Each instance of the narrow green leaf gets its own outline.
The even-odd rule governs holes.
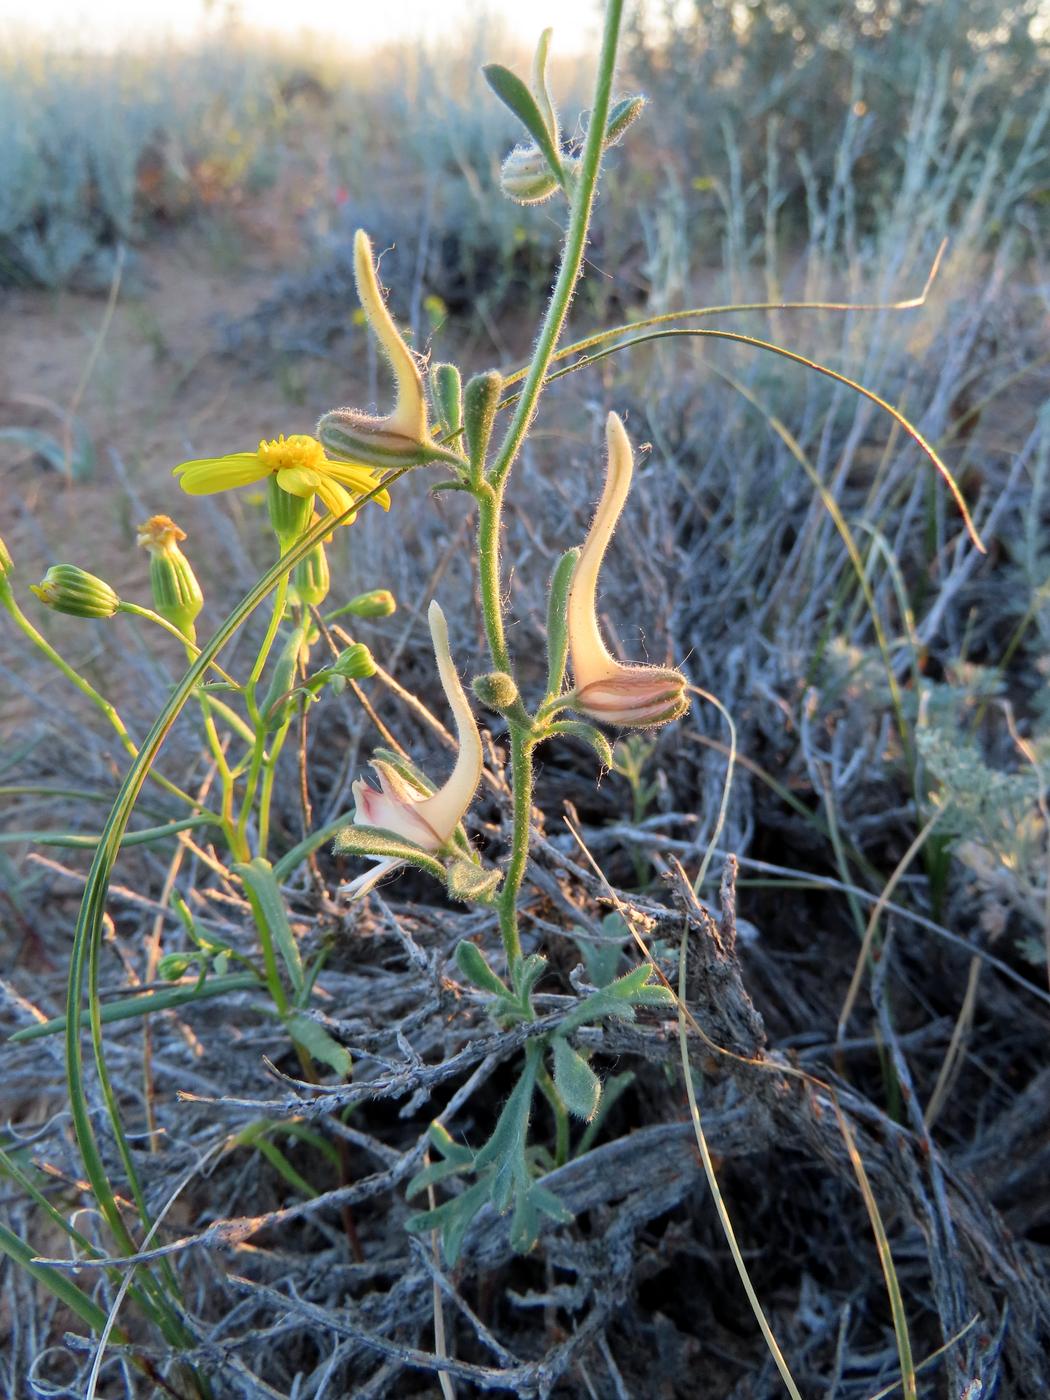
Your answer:
[[[301,998],[304,988],[303,968],[299,949],[288,920],[281,891],[269,862],[260,856],[250,862],[234,865],[232,870],[243,880],[256,917],[263,920],[286,965],[297,1000]]]
[[[101,1023],[106,1024],[166,1010],[220,996],[230,992],[251,989],[260,985],[260,979],[252,973],[236,973],[225,976],[209,978],[205,981],[144,993],[102,1004]],[[26,1042],[65,1031],[67,1017],[61,1016],[50,1020],[21,1029],[8,1038],[10,1043]]]
[[[343,1046],[320,1024],[302,1011],[296,1011],[287,1017],[286,1026],[293,1040],[305,1050],[314,1060],[327,1065],[344,1078],[350,1075],[352,1068],[352,1058],[348,1050]]]
[[[462,940],[457,946],[455,952],[455,961],[461,973],[480,989],[501,997],[506,997],[510,995],[509,989],[491,967],[481,949],[468,940]]]
[[[107,1312],[77,1286],[66,1271],[34,1264],[35,1250],[0,1223],[0,1250],[29,1273],[35,1281],[71,1310],[96,1334],[101,1333],[107,1324]],[[122,1329],[115,1327],[110,1335],[120,1344],[126,1344],[127,1338]]]
[[[561,182],[563,175],[560,158],[535,99],[524,82],[503,65],[489,64],[483,66],[482,72],[495,94],[522,123],[543,153],[555,175]]]

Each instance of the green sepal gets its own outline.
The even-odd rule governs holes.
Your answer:
[[[518,119],[536,142],[558,179],[562,179],[561,161],[545,121],[534,97],[525,83],[507,68],[499,64],[483,65],[482,71],[493,92]]]
[[[354,825],[343,828],[334,839],[334,849],[339,854],[349,854],[371,857],[391,858],[405,861],[443,881],[445,872],[441,863],[428,853],[394,833],[364,825]]]
[[[556,150],[559,145],[559,130],[557,117],[547,80],[547,70],[550,46],[553,34],[553,28],[546,28],[540,36],[534,56],[532,74],[532,89],[541,117]]]
[[[555,1085],[568,1111],[585,1122],[590,1122],[596,1114],[601,1100],[601,1081],[584,1058],[562,1036],[557,1036],[553,1042],[554,1079]]]
[[[203,594],[190,562],[175,544],[165,551],[151,552],[149,572],[152,595],[156,612],[178,629],[191,642],[196,642],[195,621],[203,606]]]
[[[287,715],[296,698],[291,693],[295,687],[298,662],[304,639],[303,628],[296,628],[280,652],[274,666],[267,692],[260,707],[260,713],[264,726],[268,729],[276,728]]]
[[[267,479],[267,504],[271,526],[278,539],[282,555],[309,529],[313,510],[313,498],[299,496],[283,490],[277,483],[276,474],[270,474]]]
[[[449,363],[440,363],[431,369],[431,382],[435,404],[439,417],[439,432],[442,437],[452,437],[459,434],[463,425],[462,385],[460,373],[457,367]]]
[[[235,864],[231,870],[243,880],[256,920],[264,923],[285,963],[297,1001],[301,1000],[305,985],[302,963],[299,948],[289,924],[282,895],[271,865],[262,857],[257,857],[248,863]]]
[[[464,390],[464,424],[468,457],[475,474],[479,476],[483,472],[485,460],[502,391],[503,377],[498,371],[493,370],[472,377]]]
[[[602,766],[611,770],[613,762],[613,751],[608,739],[598,728],[584,721],[553,721],[545,727],[544,736],[550,736],[562,734],[580,738],[593,748]]]
[[[549,697],[556,697],[561,694],[564,684],[568,655],[568,628],[567,617],[568,601],[573,572],[581,550],[575,546],[562,555],[552,575],[548,600],[547,635],[548,666],[547,693]]]
[[[449,897],[464,904],[486,904],[491,902],[491,897],[501,882],[502,874],[499,870],[485,868],[471,860],[463,858],[451,861],[445,871],[446,887]]]
[[[456,947],[454,958],[459,971],[478,988],[503,998],[510,997],[510,990],[491,967],[481,949],[468,940],[462,940]]]
[[[407,756],[381,746],[372,751],[373,759],[382,761],[392,768],[409,784],[425,795],[433,795],[437,790],[436,786],[422,770]]]
[[[319,542],[293,569],[289,587],[289,602],[297,602],[303,606],[319,606],[327,598],[330,588],[330,573],[325,545]]]

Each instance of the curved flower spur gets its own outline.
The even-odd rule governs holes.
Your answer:
[[[623,664],[611,655],[602,639],[596,612],[597,581],[601,563],[627,499],[633,475],[633,453],[621,419],[611,412],[606,423],[608,454],[605,486],[588,535],[581,549],[572,574],[567,607],[568,648],[575,689],[561,702],[601,723],[622,727],[651,728],[679,718],[688,708],[685,676],[677,669],[646,665]]]
[[[352,787],[356,806],[352,825],[336,837],[335,851],[368,856],[378,861],[376,867],[341,888],[354,901],[370,891],[384,876],[408,862],[444,878],[453,898],[482,899],[498,883],[499,872],[482,870],[460,825],[481,779],[482,749],[477,723],[451,658],[445,615],[436,601],[430,603],[428,618],[439,678],[454,716],[459,749],[455,764],[443,787],[436,789],[410,767],[376,757],[371,764],[379,779],[379,790],[359,778]]]
[[[377,468],[401,468],[436,462],[465,466],[463,458],[434,440],[429,429],[423,382],[416,359],[399,332],[384,301],[377,277],[371,244],[365,232],[359,229],[354,238],[354,276],[359,299],[368,323],[388,361],[395,378],[397,390],[394,410],[386,417],[376,417],[350,407],[332,410],[320,419],[317,429],[319,439],[333,456]]]

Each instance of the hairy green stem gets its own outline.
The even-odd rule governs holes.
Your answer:
[[[498,908],[501,934],[510,969],[520,961],[522,954],[518,922],[517,900],[527,864],[531,818],[533,783],[532,751],[534,743],[530,730],[512,722],[510,728],[513,807],[511,853],[499,897]]]
[[[500,562],[500,532],[503,497],[503,491],[485,483],[478,488],[478,557],[480,596],[485,630],[494,667],[498,670],[511,672],[511,661],[506,644],[501,593]]]
[[[475,490],[478,507],[478,556],[481,600],[487,639],[495,668],[514,675],[504,628],[499,549],[505,483],[533,418],[582,268],[603,150],[624,0],[608,0],[591,115],[557,275],[524,386],[492,467]],[[500,930],[511,969],[521,960],[517,900],[527,864],[533,788],[533,728],[510,719],[513,816],[511,852],[499,898]]]
[[[608,0],[593,103],[558,274],[521,395],[488,478],[497,489],[502,488],[533,417],[546,373],[567,317],[569,307],[582,267],[603,149],[606,124],[608,117],[623,4],[623,0]]]

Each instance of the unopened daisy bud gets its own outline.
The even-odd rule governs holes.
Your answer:
[[[309,528],[313,511],[313,497],[293,494],[279,486],[275,475],[269,475],[267,485],[267,503],[271,525],[278,539],[282,554],[286,552]]]
[[[347,604],[347,611],[358,617],[367,618],[386,618],[396,611],[397,604],[393,594],[388,589],[377,589],[359,595]]]
[[[330,670],[345,679],[355,681],[368,678],[376,674],[376,664],[368,647],[361,643],[355,643],[343,650],[333,663]]]
[[[292,593],[303,606],[319,606],[328,595],[330,587],[330,575],[325,546],[319,543],[308,555],[295,566],[292,576]]]
[[[190,563],[179,547],[179,542],[186,538],[185,532],[167,515],[155,515],[138,528],[137,542],[150,553],[150,582],[156,612],[174,626],[191,642],[195,641],[195,621],[203,606],[203,593]]]
[[[352,407],[337,409],[323,416],[316,433],[326,449],[337,457],[376,468],[396,468],[440,461],[461,465],[462,458],[438,444],[430,434],[422,378],[415,358],[398,331],[383,298],[376,275],[371,245],[363,230],[358,230],[354,244],[354,265],[357,290],[368,324],[389,362],[396,381],[397,393],[394,411],[385,417],[372,416]]]
[[[109,584],[74,565],[51,565],[40,584],[30,586],[32,592],[47,606],[58,612],[88,618],[110,618],[120,609],[120,599]]]

